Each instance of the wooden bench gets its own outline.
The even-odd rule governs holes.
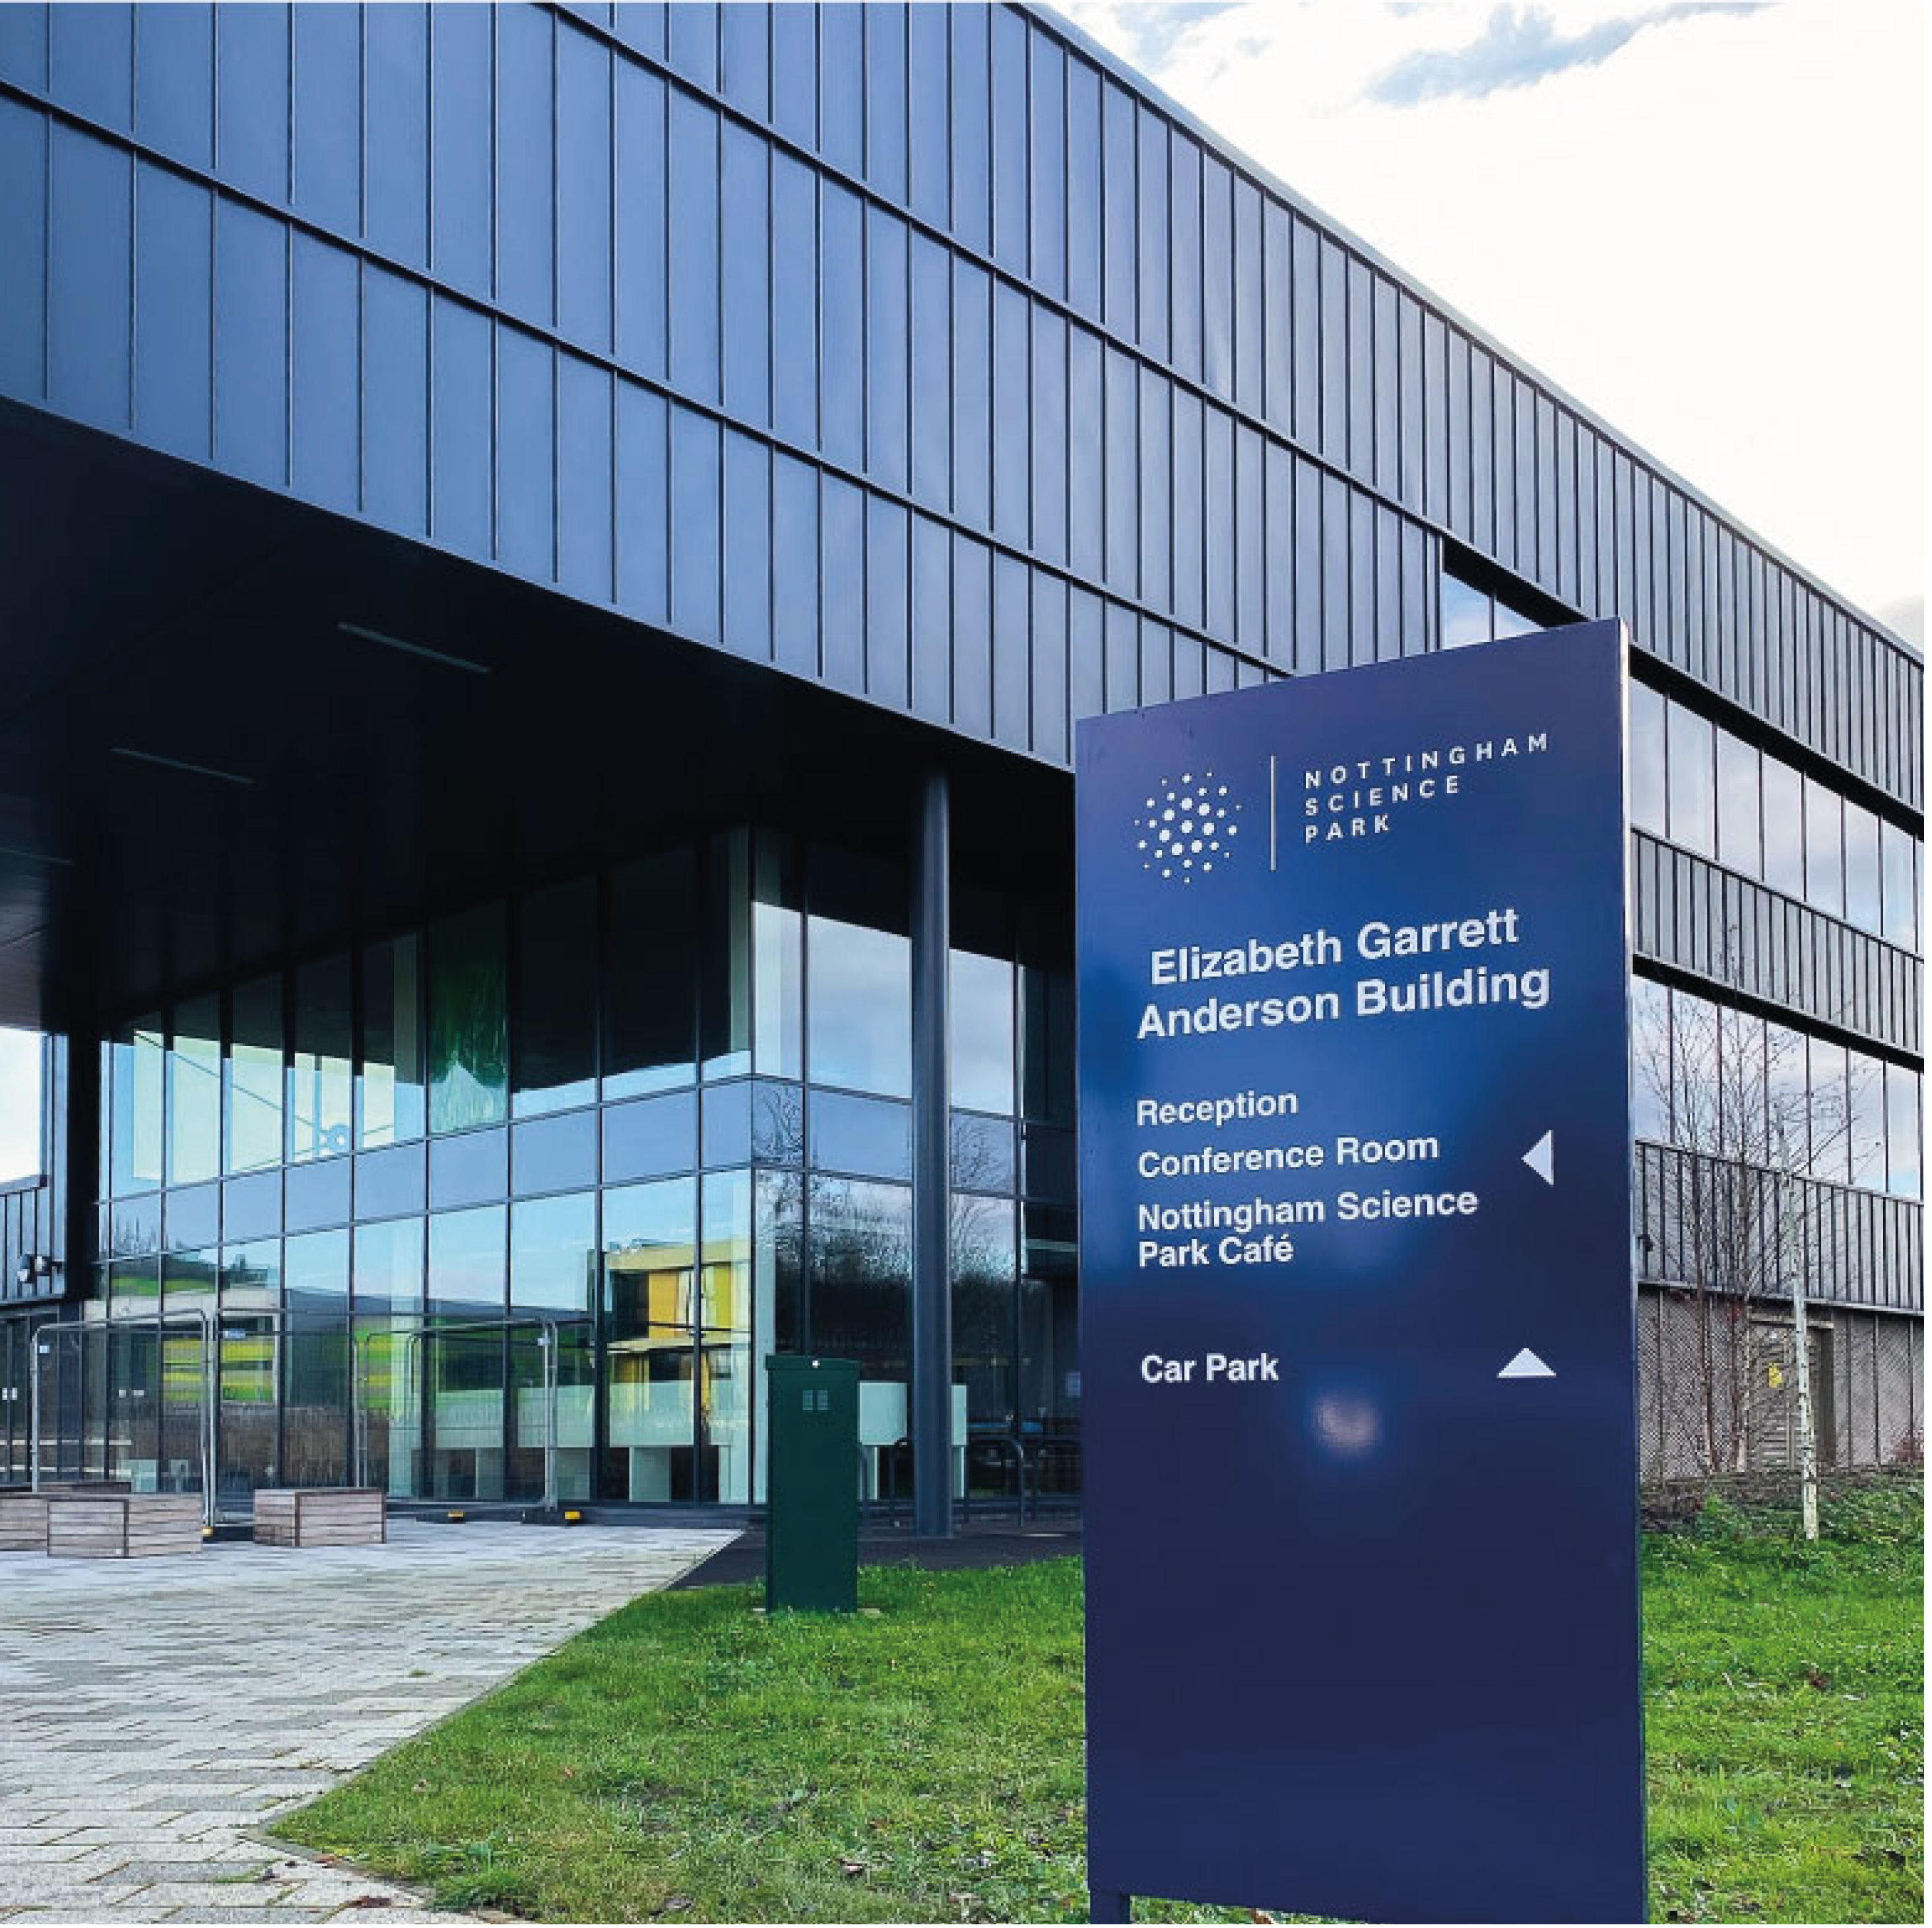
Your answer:
[[[199,1552],[202,1544],[202,1505],[200,1497],[191,1495],[78,1495],[68,1492],[46,1497],[46,1551],[52,1557],[82,1558],[142,1558]]]
[[[295,1547],[380,1544],[386,1538],[384,1495],[381,1488],[344,1488],[320,1489],[262,1489],[254,1494],[254,1540],[258,1545]]]
[[[127,1492],[125,1482],[88,1483],[62,1482],[44,1483],[38,1492],[21,1489],[0,1491],[0,1552],[46,1552],[47,1540],[46,1508],[51,1499],[64,1496],[79,1497],[100,1494],[117,1496]]]

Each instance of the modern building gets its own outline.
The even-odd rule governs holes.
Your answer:
[[[1078,1486],[1069,766],[1075,719],[1614,613],[1635,637],[1634,868],[1642,1077],[1642,1329],[1651,1468],[1689,1471],[1714,1423],[1689,1380],[1719,1324],[1756,1334],[1718,1458],[1778,1456],[1791,1255],[1808,1278],[1831,1457],[1870,1462],[1917,1453],[1921,1411],[1921,658],[1048,12],[988,5],[55,5],[0,7],[0,1021],[50,1033],[44,1172],[4,1199],[4,1474],[24,1478],[36,1406],[50,1471],[214,1487],[229,1511],[261,1484],[379,1480],[400,1497],[754,1504],[761,1497],[760,1360],[775,1351],[856,1357],[874,1489]],[[1756,1290],[1708,1201],[1754,1172],[1778,1272]]]

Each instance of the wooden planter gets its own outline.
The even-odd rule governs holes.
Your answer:
[[[202,1544],[202,1501],[194,1495],[46,1495],[46,1551],[52,1557],[84,1558],[141,1558],[199,1552]]]
[[[379,1488],[259,1489],[254,1495],[254,1538],[256,1544],[290,1547],[380,1544],[386,1540],[384,1494]]]

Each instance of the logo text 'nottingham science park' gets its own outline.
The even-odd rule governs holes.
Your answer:
[[[1185,886],[1228,863],[1234,854],[1242,805],[1230,798],[1228,784],[1218,781],[1211,770],[1185,772],[1178,781],[1162,778],[1145,799],[1143,813],[1134,820],[1133,829],[1144,870],[1163,879],[1178,880]]]

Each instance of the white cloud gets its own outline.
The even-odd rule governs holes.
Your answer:
[[[1924,25],[1907,0],[1793,0],[1752,8],[1572,0],[1556,7],[1396,4],[1348,0],[1244,0],[1232,7],[1164,9],[1166,31],[1151,43],[1118,0],[1073,0],[1070,16],[1228,138],[1833,588],[1902,627],[1922,622],[1924,553]],[[1404,61],[1502,46],[1533,52],[1540,37],[1550,71],[1472,96],[1446,93],[1400,106],[1371,97]]]

